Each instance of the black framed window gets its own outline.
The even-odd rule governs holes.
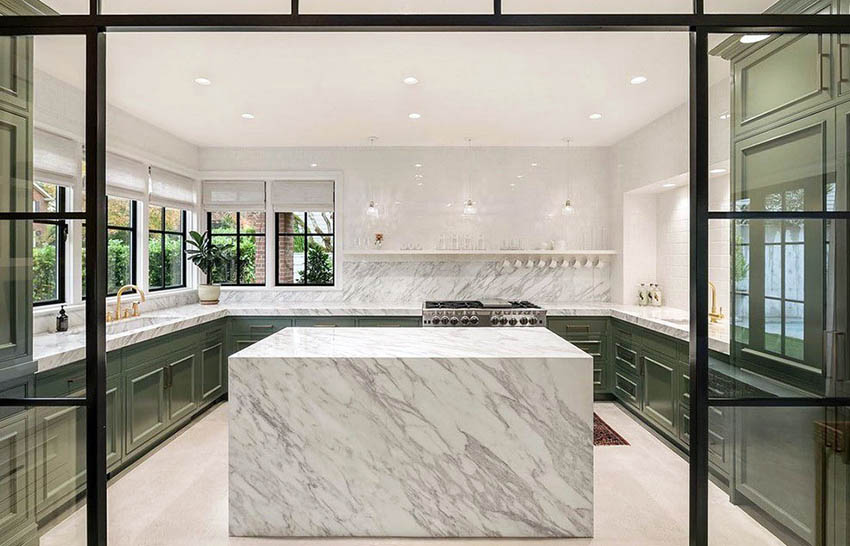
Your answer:
[[[137,202],[131,199],[119,197],[107,196],[107,296],[114,296],[123,285],[130,284],[136,284],[137,256],[136,234],[137,230]],[[86,251],[83,245],[82,252],[82,286],[85,287],[86,280],[85,257]],[[85,241],[86,227],[83,223],[82,233],[83,241]]]
[[[45,305],[65,302],[66,248],[68,226],[65,220],[43,220],[33,223],[33,247],[32,251],[33,285],[33,305]],[[65,212],[66,189],[58,185],[35,180],[33,184],[32,206],[34,212]]]
[[[334,211],[292,212],[278,212],[275,219],[276,233],[276,266],[277,276],[276,285],[281,286],[333,286],[335,281]]]
[[[226,259],[225,265],[213,271],[211,282],[227,285],[244,286],[258,286],[265,285],[266,274],[265,269],[266,244],[265,229],[266,216],[264,211],[209,211],[207,215],[207,225],[212,235],[212,243],[222,249]]]
[[[151,206],[149,210],[148,239],[149,265],[148,270],[149,290],[154,291],[182,287],[186,287],[186,266],[185,251],[186,229],[186,211],[167,207]]]

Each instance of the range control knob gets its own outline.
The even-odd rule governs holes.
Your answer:
[[[449,322],[449,317],[447,316],[443,316],[440,320],[442,324],[447,325]]]
[[[516,325],[518,321],[517,321],[516,317],[512,317],[509,319],[509,323],[511,326],[515,326]]]
[[[524,316],[520,317],[519,321],[521,325],[526,325],[528,322],[528,318]]]
[[[459,323],[459,319],[457,317],[453,316],[450,320],[450,324],[453,326],[455,326]]]
[[[476,325],[479,323],[479,317],[475,315],[474,315],[469,319],[471,324]]]
[[[467,325],[469,322],[469,317],[465,316],[462,316],[460,320],[463,325]]]
[[[490,321],[492,325],[498,325],[499,323],[499,317],[494,315],[495,316],[491,316]]]
[[[507,317],[503,315],[503,316],[500,317],[499,320],[500,325],[506,325],[508,321]]]
[[[530,317],[528,320],[528,321],[530,325],[534,325],[537,323],[537,319],[534,317]]]

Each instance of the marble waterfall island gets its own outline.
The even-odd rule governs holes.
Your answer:
[[[593,530],[592,358],[545,328],[287,328],[229,357],[229,528],[232,536],[306,537],[590,537]]]

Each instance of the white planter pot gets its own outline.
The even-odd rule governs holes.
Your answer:
[[[200,284],[198,288],[198,294],[201,305],[211,305],[218,304],[221,290],[221,286],[219,285]]]

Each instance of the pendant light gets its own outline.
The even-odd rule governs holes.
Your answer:
[[[570,187],[569,162],[569,150],[571,142],[569,138],[563,138],[566,144],[565,151],[566,149],[565,158],[566,158],[565,165],[565,201],[561,211],[564,216],[569,216],[573,214],[575,210],[571,202],[570,195]]]
[[[377,220],[379,217],[379,212],[378,207],[374,200],[375,199],[370,199],[369,205],[366,210],[367,217],[373,220]],[[370,145],[370,149],[374,149],[374,144],[377,139],[377,136],[371,136],[367,139],[369,139]],[[369,187],[369,191],[370,195],[372,194],[371,183],[371,179],[370,177]]]
[[[466,168],[467,172],[466,191],[468,196],[470,192],[471,180],[471,146],[472,138],[466,138],[467,144],[467,149]],[[468,217],[477,214],[477,208],[474,201],[468,197],[464,204],[463,211],[463,215]]]

